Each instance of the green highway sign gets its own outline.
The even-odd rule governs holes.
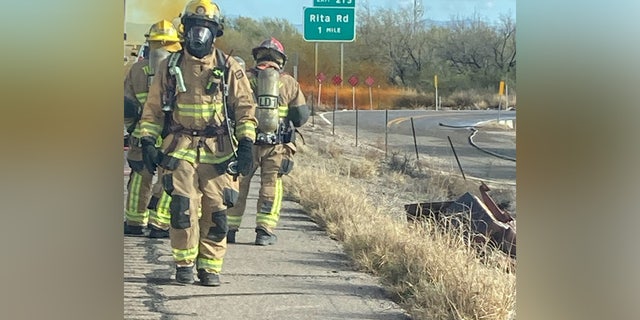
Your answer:
[[[314,0],[314,7],[348,7],[355,8],[355,0]]]
[[[312,42],[350,42],[355,40],[355,8],[325,7],[305,7],[304,12],[303,37],[305,41]],[[333,1],[340,1],[345,2],[349,0],[330,0]],[[313,0],[317,2],[321,0]]]

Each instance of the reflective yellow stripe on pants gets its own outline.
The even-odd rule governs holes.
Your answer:
[[[144,212],[138,212],[138,205],[141,200],[140,197],[140,192],[143,178],[142,175],[136,172],[131,173],[129,192],[128,197],[127,207],[125,211],[126,219],[129,222],[133,222],[140,225],[147,225],[149,213],[146,209]]]
[[[280,212],[282,203],[283,193],[282,179],[277,177],[275,187],[275,195],[273,203],[270,212],[263,212],[257,213],[256,220],[256,225],[263,225],[269,228],[275,228],[279,219]]]
[[[175,262],[184,262],[187,264],[191,264],[195,261],[198,254],[198,247],[194,247],[196,248],[186,249],[172,249],[172,254]]]
[[[203,269],[207,272],[212,273],[220,273],[222,268],[223,260],[224,259],[214,259],[198,258],[197,261],[197,269]]]
[[[157,204],[155,210],[150,210],[149,215],[151,221],[155,222],[156,225],[162,229],[168,228],[170,224],[170,215],[169,208],[171,197],[166,192],[162,192],[162,195]]]

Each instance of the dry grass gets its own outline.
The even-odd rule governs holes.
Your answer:
[[[329,151],[340,146],[320,148],[312,143],[301,148],[296,162],[298,167],[285,180],[285,188],[292,198],[300,202],[310,215],[336,239],[342,242],[345,250],[360,269],[377,275],[399,303],[417,319],[513,319],[515,315],[515,274],[504,271],[512,268],[510,258],[488,246],[477,248],[468,244],[460,227],[454,228],[434,223],[408,224],[397,199],[393,199],[392,193],[420,193],[430,199],[449,198],[453,193],[470,190],[453,176],[424,174],[427,178],[414,178],[398,170],[388,170],[384,163],[373,158],[361,158],[346,151],[341,152]],[[371,183],[386,184],[387,191],[372,190]],[[369,186],[362,183],[369,180]]]

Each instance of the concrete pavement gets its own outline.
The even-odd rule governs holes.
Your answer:
[[[259,184],[259,174],[253,178],[245,215],[235,244],[229,244],[221,275],[222,286],[218,287],[205,287],[197,284],[182,285],[175,282],[174,268],[168,239],[151,239],[144,237],[124,237],[124,319],[357,319],[397,320],[411,318],[387,296],[375,277],[353,270],[339,243],[333,240],[306,215],[298,204],[290,201],[283,202],[279,226],[276,230],[278,241],[275,245],[263,247],[253,245],[255,238],[255,209]]]

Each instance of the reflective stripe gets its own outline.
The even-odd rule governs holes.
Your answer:
[[[151,211],[150,216],[161,225],[165,226],[170,224],[170,216],[169,207],[171,199],[171,196],[166,193],[167,192],[162,192],[161,197],[157,204],[156,211]]]
[[[198,258],[196,263],[197,267],[197,269],[203,269],[208,272],[213,273],[220,273],[222,269],[223,261],[223,259],[214,259]]]
[[[184,261],[191,262],[195,260],[198,254],[198,247],[194,247],[196,248],[186,249],[172,249],[172,254],[175,261]]]
[[[173,152],[169,153],[169,156],[176,157],[174,158],[185,160],[192,163],[195,163],[197,154],[195,149],[178,149]]]
[[[150,73],[150,68],[147,64],[145,67],[144,65],[142,69],[145,74],[145,75],[149,75]]]
[[[229,227],[232,228],[237,228],[241,225],[242,215],[237,216],[233,215],[227,215],[227,222]]]
[[[233,152],[221,157],[217,157],[214,153],[208,152],[204,149],[200,149],[200,156],[199,161],[200,163],[215,164],[221,163],[226,161],[233,156]],[[169,156],[179,159],[185,160],[192,163],[196,163],[197,152],[196,149],[179,149],[175,151],[170,153],[169,152]]]
[[[147,92],[143,92],[141,93],[137,93],[136,96],[137,99],[143,106],[148,96],[148,94]]]
[[[135,128],[133,132],[132,131],[132,136],[137,138],[141,138],[142,136],[142,130],[140,124],[141,123],[137,123]]]
[[[222,103],[216,103],[212,104],[178,104],[176,110],[179,116],[188,117],[196,117],[200,118],[209,119],[216,114],[221,114],[223,109]]]
[[[287,105],[281,105],[279,106],[278,107],[278,116],[282,118],[286,117],[288,115],[288,111],[289,109]]]
[[[143,121],[144,122],[140,122],[141,134],[141,136],[151,136],[155,138],[159,137],[163,126],[149,122]]]
[[[131,174],[127,206],[125,214],[127,221],[135,222],[142,224],[147,224],[148,220],[149,213],[146,209],[144,212],[137,212],[138,204],[141,201],[140,196],[140,191],[142,183],[142,175],[134,171]]]
[[[275,193],[274,200],[270,212],[267,213],[261,212],[256,215],[256,223],[259,225],[263,225],[269,228],[275,228],[279,220],[279,216],[282,204],[283,192],[282,178],[277,178],[275,185]]]
[[[240,123],[236,124],[235,133],[236,138],[239,140],[244,137],[248,137],[249,138],[253,141],[255,141],[256,134],[255,130],[256,130],[255,124],[249,121],[245,121]]]
[[[143,134],[143,132],[141,128],[140,123],[138,123],[135,128],[131,135],[134,137],[139,139],[142,138]],[[159,134],[156,138],[156,141],[155,146],[158,148],[162,146],[163,139],[162,138]]]

